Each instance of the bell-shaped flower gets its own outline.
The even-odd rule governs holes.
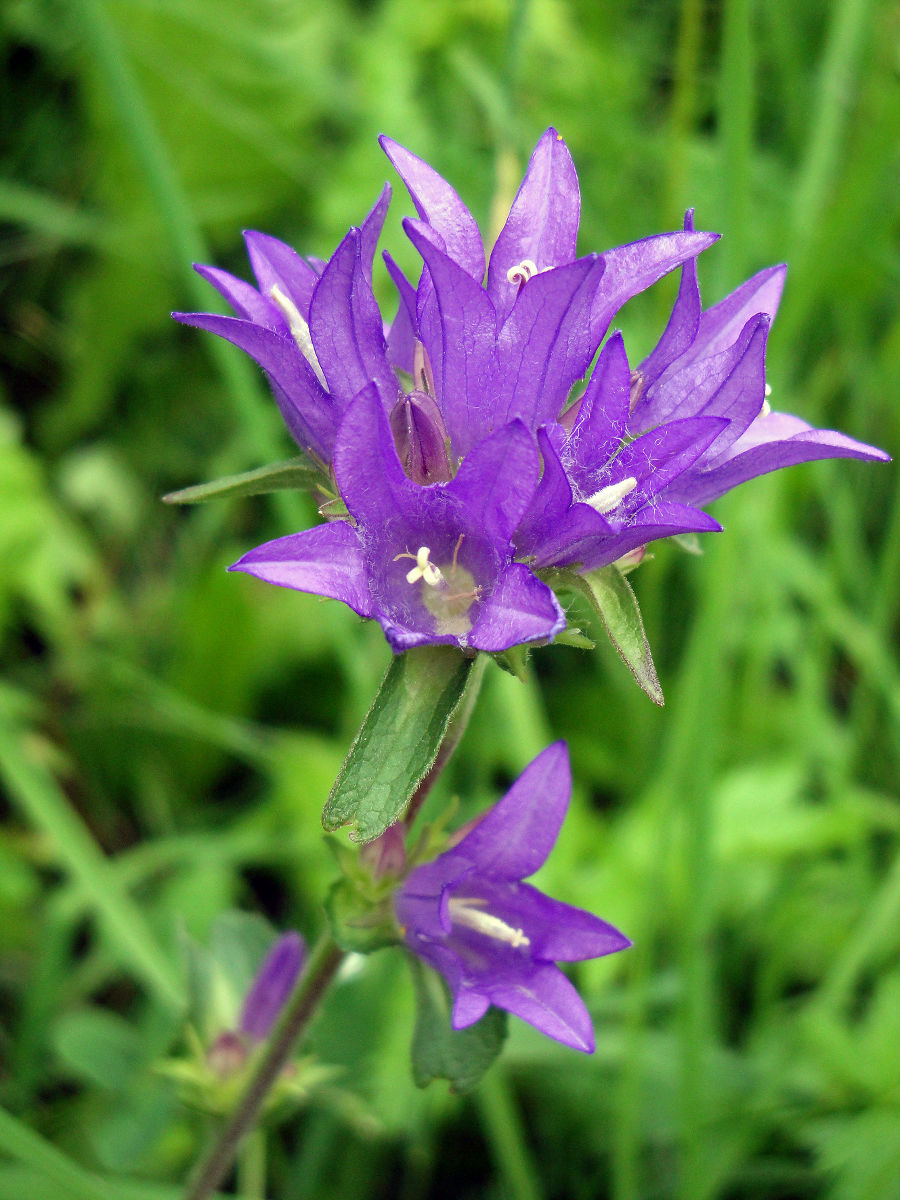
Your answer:
[[[468,454],[452,480],[423,486],[406,475],[377,390],[372,385],[361,392],[343,420],[335,446],[334,474],[353,524],[343,519],[273,541],[252,550],[230,569],[247,572],[268,582],[341,600],[361,616],[378,618],[395,652],[426,643],[447,643],[478,650],[501,651],[519,643],[552,639],[566,623],[554,593],[523,564],[514,562],[511,538],[538,480],[539,461],[535,442],[522,422],[514,420],[480,443]]]
[[[240,347],[264,369],[288,429],[302,451],[325,467],[331,462],[337,429],[349,404],[361,389],[373,381],[388,410],[396,402],[400,386],[388,358],[382,318],[372,291],[372,261],[390,200],[391,188],[386,185],[378,201],[360,227],[351,229],[326,263],[304,258],[276,238],[257,232],[246,232],[245,238],[258,289],[218,268],[195,264],[195,269],[223,295],[238,315],[234,317],[205,313],[173,313],[177,321],[213,332]]]
[[[594,1038],[589,1014],[576,989],[556,964],[600,957],[626,948],[632,943],[611,925],[588,912],[552,899],[523,881],[543,864],[556,841],[568,806],[571,780],[566,744],[558,741],[533,760],[503,798],[456,845],[431,862],[414,868],[395,894],[395,910],[407,947],[445,977],[453,997],[452,1028],[463,1029],[483,1016],[491,1004],[507,1010],[563,1044],[585,1052],[593,1052]]]
[[[708,311],[702,312],[695,259],[685,261],[678,298],[659,344],[636,371],[631,372],[620,334],[607,340],[584,394],[564,415],[561,423],[549,422],[538,433],[543,459],[543,476],[515,539],[518,552],[540,566],[580,565],[584,570],[603,566],[651,540],[680,533],[718,530],[720,525],[698,508],[745,480],[785,466],[820,458],[888,459],[883,451],[830,430],[817,430],[796,417],[769,411],[765,370],[766,340],[781,297],[785,267],[764,269]],[[692,231],[692,212],[687,213],[684,230]]]

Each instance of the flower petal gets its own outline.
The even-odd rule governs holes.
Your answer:
[[[318,276],[311,266],[291,247],[273,236],[255,231],[245,231],[244,237],[249,257],[262,295],[268,297],[276,286],[286,294],[304,318],[308,322],[310,301]]]
[[[668,366],[691,346],[697,334],[702,308],[697,273],[697,257],[690,257],[683,264],[678,295],[667,325],[657,346],[639,367],[646,388],[650,386]],[[693,208],[685,213],[684,232],[693,232]]]
[[[478,898],[486,902],[485,909],[511,928],[520,928],[528,939],[528,953],[533,959],[548,961],[579,961],[602,957],[629,947],[633,943],[615,927],[590,913],[547,896],[529,884],[501,882],[480,875],[474,889]]]
[[[480,232],[474,219],[455,191],[431,166],[387,136],[383,135],[378,139],[382,148],[403,180],[419,214],[442,238],[448,254],[480,287],[485,273],[484,251]]]
[[[500,652],[518,644],[534,641],[551,641],[566,625],[565,616],[552,590],[535,576],[525,564],[511,563],[501,574],[493,589],[484,599],[476,620],[466,639],[467,644],[476,649],[492,652]]]
[[[375,387],[370,385],[361,391],[349,406],[342,420],[335,444],[334,457],[334,472],[341,495],[351,515],[363,526],[383,526],[395,516],[397,511],[408,507],[411,490],[420,490],[405,475],[397,452],[387,416]]]
[[[518,285],[509,281],[507,272],[524,261],[530,261],[540,271],[570,263],[576,258],[576,243],[580,213],[580,192],[574,164],[565,142],[555,129],[550,128],[542,135],[531,157],[524,177],[503,227],[491,253],[487,277],[487,289],[502,321],[512,308],[518,293]]]
[[[532,1025],[545,1035],[574,1049],[591,1054],[595,1046],[593,1030],[589,1014],[577,991],[560,969],[550,963],[535,963],[515,976],[510,975],[495,982],[482,982],[478,986],[494,1005],[505,1009]]]
[[[655,540],[680,534],[695,532],[721,532],[722,526],[705,512],[687,505],[666,500],[656,501],[642,509],[632,521],[611,537],[588,539],[568,547],[568,557],[556,559],[554,565],[569,565],[580,562],[582,570],[592,570],[612,563],[636,548]]]
[[[468,986],[463,982],[456,993],[451,1016],[451,1025],[454,1030],[461,1030],[473,1024],[483,1017],[490,1006],[490,1001],[487,996]]]
[[[289,335],[289,327],[277,305],[263,297],[257,289],[245,281],[221,269],[201,264],[194,264],[194,270],[221,294],[241,318],[263,325],[285,335]]]
[[[375,384],[388,411],[393,405],[398,395],[397,379],[387,359],[382,319],[363,265],[360,250],[360,231],[354,228],[349,231],[326,266],[314,290],[309,308],[310,332],[318,360],[330,390],[340,400],[346,403],[371,381]]]
[[[538,477],[539,457],[535,441],[523,422],[516,420],[504,426],[475,446],[464,459],[455,478],[447,487],[447,492],[478,514],[479,521],[488,537],[509,541],[528,504]]]
[[[741,331],[752,316],[762,313],[773,319],[778,309],[787,268],[783,263],[760,271],[701,316],[694,346],[687,354],[688,360],[720,351],[735,341]]]
[[[716,241],[719,235],[710,233],[674,232],[653,236],[606,251],[602,256],[606,265],[602,286],[595,300],[592,316],[594,338],[599,344],[612,318],[627,300],[638,294],[688,259],[694,257]]]
[[[582,481],[603,466],[618,451],[627,431],[630,391],[630,369],[621,333],[616,333],[608,340],[600,354],[588,385],[582,397],[572,431],[563,448],[561,456],[571,474],[574,483],[583,491]]]
[[[876,461],[890,461],[890,456],[880,449],[860,442],[836,431],[816,429],[794,415],[773,412],[755,420],[746,431],[731,447],[727,455],[705,470],[690,471],[671,491],[677,498],[692,503],[707,503],[747,480],[781,468],[820,459],[849,458]]]
[[[355,530],[347,522],[337,521],[268,542],[250,551],[228,569],[245,572],[269,583],[339,600],[363,617],[373,616],[373,605],[361,546]]]
[[[421,292],[418,319],[420,334],[431,361],[438,399],[450,437],[454,454],[461,458],[476,441],[507,420],[499,413],[489,388],[496,338],[496,321],[492,304],[483,289],[449,256],[430,240],[428,227],[407,219],[404,224],[407,234],[425,260],[433,285]]]
[[[501,799],[456,846],[451,853],[454,859],[467,860],[474,865],[479,875],[489,875],[502,880],[517,881],[532,875],[547,858],[557,838],[568,807],[571,785],[568,750],[565,741],[557,741],[546,748],[529,764]]]
[[[282,415],[293,437],[304,451],[310,450],[325,462],[330,461],[338,419],[333,399],[322,387],[308,362],[292,339],[251,321],[214,314],[176,313],[171,315],[181,323],[210,331],[240,347],[264,369],[271,380]]]
[[[516,550],[519,555],[534,556],[537,565],[542,566],[566,561],[565,548],[571,542],[579,542],[582,538],[612,535],[613,529],[600,514],[585,504],[574,503],[571,485],[546,427],[542,427],[538,432],[538,441],[543,459],[544,469],[530,505],[515,535]]]
[[[387,337],[387,355],[390,363],[411,375],[414,370],[414,356],[417,324],[416,305],[416,292],[388,252],[384,250],[383,258],[389,274],[398,291],[400,299],[398,310]]]
[[[604,275],[604,260],[594,254],[564,266],[535,275],[523,287],[497,338],[496,362],[490,391],[496,419],[506,422],[520,416],[532,430],[548,421],[555,421],[562,409],[573,383],[585,374],[598,344],[593,338],[591,315],[594,297]]]

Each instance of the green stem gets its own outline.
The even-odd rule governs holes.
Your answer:
[[[499,1171],[506,1183],[510,1195],[516,1200],[543,1200],[538,1171],[528,1147],[522,1123],[505,1077],[498,1066],[484,1076],[476,1093],[476,1097],[484,1123],[487,1140]]]
[[[255,1127],[270,1089],[277,1080],[288,1062],[298,1039],[304,1033],[333,979],[344,955],[330,935],[325,933],[311,953],[307,966],[285,1008],[262,1058],[241,1099],[185,1192],[184,1200],[208,1200],[229,1171],[245,1138]]]
[[[237,1161],[238,1189],[243,1200],[265,1200],[266,1178],[266,1134],[264,1129],[258,1128],[247,1135],[239,1152]]]

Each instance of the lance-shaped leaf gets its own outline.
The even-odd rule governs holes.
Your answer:
[[[442,742],[465,691],[474,661],[452,646],[432,645],[413,648],[395,657],[343,765],[325,807],[322,819],[325,829],[331,831],[348,824],[355,824],[354,840],[368,842],[379,836],[402,816],[416,790],[434,764]]]
[[[194,504],[213,499],[234,498],[271,493],[282,490],[311,490],[324,481],[322,473],[307,459],[299,456],[291,459],[266,465],[256,469],[174,491],[163,496],[163,502],[170,504]]]
[[[610,640],[644,692],[660,707],[664,704],[663,692],[656,672],[636,597],[626,578],[615,564],[578,574],[572,572],[559,572],[552,585],[556,587],[568,587],[585,597],[599,618]]]
[[[435,973],[424,969],[415,957],[409,956],[415,989],[417,1010],[411,1050],[413,1079],[418,1087],[424,1087],[436,1079],[447,1079],[454,1093],[463,1093],[472,1089],[500,1054],[507,1032],[507,1013],[492,1006],[480,1020],[464,1029],[454,1030],[451,1026],[451,1003],[445,982]]]

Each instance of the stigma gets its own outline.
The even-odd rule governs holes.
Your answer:
[[[514,284],[523,285],[540,272],[533,260],[525,259],[519,263],[512,267],[507,272],[507,279],[509,283]]]
[[[608,485],[598,491],[585,501],[601,515],[611,511],[618,506],[621,501],[637,487],[637,478],[629,476],[617,483]]]
[[[476,898],[450,898],[449,903],[450,918],[452,922],[516,948],[530,945],[530,940],[521,928],[514,928],[499,918],[483,910],[486,901]]]
[[[296,344],[312,368],[322,386],[327,389],[327,383],[314,349],[308,324],[290,298],[289,298],[276,283],[270,288],[269,295],[288,321],[291,334]]]
[[[411,585],[416,583],[419,579],[423,579],[426,584],[432,587],[438,587],[444,580],[442,572],[430,559],[431,549],[424,545],[417,550],[415,557],[407,552],[395,556],[395,561],[404,558],[414,558],[416,565],[406,573],[406,581]]]

